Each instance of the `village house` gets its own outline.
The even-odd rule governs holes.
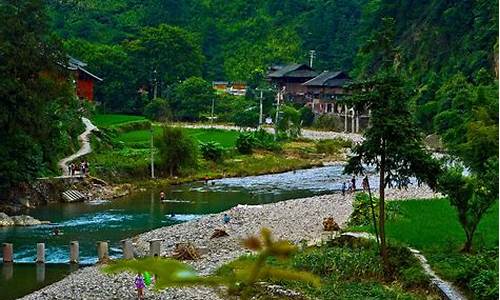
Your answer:
[[[76,94],[79,99],[84,99],[93,103],[94,99],[94,86],[96,81],[100,82],[104,80],[93,74],[84,68],[87,64],[79,60],[72,57],[69,57],[68,63],[66,67],[69,70],[73,72],[75,82],[76,90]]]
[[[338,120],[339,128],[343,128],[343,132],[359,132],[360,129],[366,127],[368,123],[368,116],[369,112],[367,110],[357,111],[354,108],[345,106],[341,101],[350,92],[345,88],[351,79],[345,71],[325,71],[319,74],[313,69],[305,64],[291,64],[284,66],[272,66],[267,78],[276,88],[282,94],[282,98],[286,101],[302,104],[310,108],[316,116],[327,114]]]
[[[307,87],[301,84],[317,76],[317,72],[307,65],[305,64],[291,64],[286,66],[277,65],[270,67],[270,73],[266,76],[270,82],[275,85],[278,90],[283,91],[283,99],[299,103],[306,103],[307,101],[306,97]]]

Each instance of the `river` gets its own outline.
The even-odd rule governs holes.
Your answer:
[[[0,243],[8,242],[14,244],[14,266],[2,266],[3,279],[0,283],[0,293],[12,299],[60,279],[71,271],[67,263],[69,259],[69,242],[75,240],[80,242],[80,259],[82,264],[91,264],[96,262],[96,242],[104,240],[110,242],[110,255],[115,258],[121,255],[120,240],[157,228],[191,220],[205,214],[219,213],[239,204],[262,204],[340,191],[342,182],[350,180],[350,176],[342,175],[343,165],[334,165],[278,174],[255,176],[240,178],[229,178],[210,181],[208,185],[198,182],[135,193],[114,201],[105,200],[77,203],[55,203],[31,210],[27,213],[38,219],[50,221],[54,224],[29,227],[20,227],[0,228]],[[22,264],[34,262],[37,242],[45,242],[47,266],[42,270],[36,270],[35,264]],[[165,191],[168,202],[162,203],[158,197],[161,190]],[[51,233],[57,227],[63,234],[56,237]],[[377,182],[376,178],[370,178],[371,186],[376,186]],[[357,187],[361,187],[361,178],[357,179]],[[47,274],[42,277],[41,271]]]

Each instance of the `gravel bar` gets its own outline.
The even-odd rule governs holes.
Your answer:
[[[230,209],[226,211],[231,217],[229,224],[224,225],[222,221],[223,213],[206,215],[198,219],[175,225],[160,228],[144,233],[133,238],[137,254],[141,256],[146,254],[149,248],[148,240],[157,239],[163,239],[161,251],[163,255],[171,253],[177,242],[190,242],[204,251],[201,259],[189,263],[202,274],[208,274],[224,264],[246,253],[240,243],[241,239],[250,235],[257,235],[262,227],[270,228],[276,239],[286,239],[296,243],[306,240],[314,240],[321,236],[323,217],[332,216],[339,225],[345,224],[352,211],[352,195],[331,194],[306,198],[289,200],[270,204],[250,206],[242,205]],[[133,283],[133,275],[126,273],[110,276],[102,273],[99,266],[89,266],[81,269],[71,274],[62,280],[26,296],[21,299],[136,299],[136,294]],[[161,292],[146,290],[146,299],[189,299],[202,300],[221,299],[212,288],[194,288],[168,289]],[[423,187],[410,187],[405,190],[388,190],[387,198],[429,198],[435,196],[430,189]],[[224,229],[230,236],[214,239],[209,239],[215,229]]]

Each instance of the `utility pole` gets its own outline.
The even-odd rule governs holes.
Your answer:
[[[280,107],[280,100],[282,100],[283,94],[285,90],[286,87],[284,85],[281,90],[278,91],[276,99],[277,100],[276,107],[275,126],[275,131],[274,140],[277,140],[278,130],[279,109]]]
[[[155,179],[154,168],[154,129],[153,124],[151,124],[150,133],[150,156],[151,174],[151,178]]]
[[[156,99],[157,98],[158,84],[157,73],[156,69],[154,69],[153,74],[154,88],[153,99]]]
[[[259,114],[259,130],[263,122],[263,92],[264,91],[260,90],[260,97]]]
[[[215,98],[212,98],[211,114],[211,124],[213,128],[214,113],[215,99]]]
[[[317,51],[313,50],[311,50],[309,51],[310,57],[309,65],[311,69],[313,66],[313,61],[315,57],[315,52]]]

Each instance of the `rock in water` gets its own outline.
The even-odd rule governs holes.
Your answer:
[[[38,225],[42,224],[42,222],[30,216],[26,215],[21,215],[19,216],[15,216],[11,217],[11,218],[16,226],[31,226]]]
[[[15,225],[14,221],[6,214],[2,212],[0,212],[0,227],[13,226]]]

